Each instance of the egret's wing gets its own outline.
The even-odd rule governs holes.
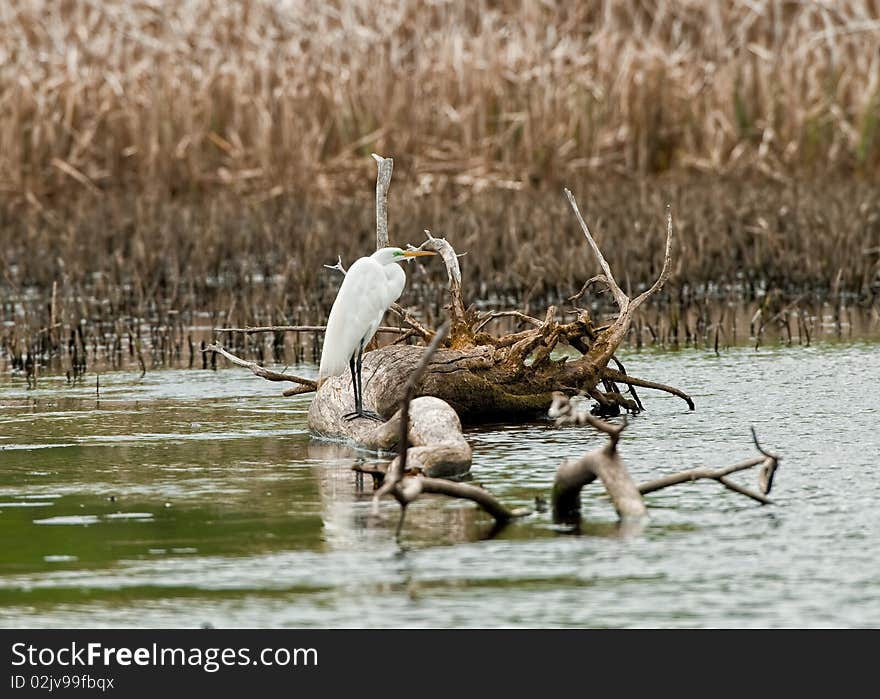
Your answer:
[[[357,350],[362,340],[366,343],[376,331],[387,308],[385,301],[388,293],[386,289],[387,281],[382,266],[367,257],[358,260],[349,268],[332,307],[327,324],[318,377],[323,378],[344,373],[352,356]]]

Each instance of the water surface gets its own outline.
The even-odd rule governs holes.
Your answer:
[[[641,532],[619,532],[612,507],[595,484],[585,491],[582,534],[559,532],[546,512],[539,512],[496,533],[489,519],[465,503],[426,498],[412,506],[401,543],[394,541],[397,507],[389,501],[376,514],[350,466],[375,455],[310,438],[305,424],[309,397],[281,398],[279,388],[242,370],[172,370],[102,374],[98,397],[93,383],[68,386],[65,379],[42,376],[36,390],[26,390],[24,378],[0,378],[0,627],[156,626],[341,627],[412,626],[880,626],[880,514],[875,504],[880,478],[876,455],[880,454],[880,347],[870,342],[722,351],[628,352],[622,357],[631,373],[683,387],[693,395],[698,411],[691,413],[680,399],[642,390],[647,411],[633,419],[622,441],[622,453],[638,481],[701,464],[722,465],[754,455],[748,426],[755,425],[765,445],[784,456],[772,495],[777,504],[766,508],[705,481],[649,495],[650,521]],[[513,507],[548,497],[555,466],[603,442],[590,428],[557,428],[544,423],[484,427],[467,434],[475,450],[473,477]],[[745,474],[741,480],[753,487],[757,475]]]

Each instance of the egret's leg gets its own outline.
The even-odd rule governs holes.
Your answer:
[[[362,366],[362,362],[364,343],[361,341],[357,359],[357,370],[359,386],[359,391],[361,398],[361,413],[363,417],[366,417],[377,421],[384,422],[384,419],[379,415],[373,411],[363,410],[363,389]]]
[[[358,413],[363,413],[363,398],[362,375],[362,360],[363,348],[364,344],[362,339],[357,352],[356,367],[356,371],[358,386],[358,391],[360,398],[360,402],[357,407]]]
[[[355,355],[353,354],[349,361],[350,367],[351,377],[356,411],[359,410],[359,397],[360,395],[357,377]]]
[[[359,417],[363,417],[379,421],[384,421],[382,417],[373,411],[365,411],[363,408],[363,394],[362,371],[362,359],[364,344],[361,340],[357,354],[355,373],[356,375],[357,389],[356,410],[354,416]],[[353,419],[346,415],[346,419]]]
[[[362,411],[361,400],[358,377],[356,366],[355,354],[353,354],[349,361],[352,385],[354,396],[355,411],[344,414],[343,418],[347,420],[351,420],[357,417],[361,416]]]

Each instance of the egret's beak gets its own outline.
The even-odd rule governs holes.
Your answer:
[[[431,251],[413,250],[411,251],[406,251],[403,253],[405,257],[409,258],[425,256],[432,256],[438,253]]]

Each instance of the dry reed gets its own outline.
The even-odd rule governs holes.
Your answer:
[[[718,173],[757,172],[776,177],[831,168],[872,172],[880,162],[880,14],[876,0],[802,1],[762,0],[611,0],[586,3],[386,0],[375,2],[172,0],[7,0],[0,3],[0,189],[40,205],[53,194],[72,187],[96,193],[119,185],[149,192],[180,194],[221,187],[268,198],[305,189],[337,190],[362,179],[372,164],[363,157],[373,150],[398,157],[399,170],[427,188],[447,176],[466,186],[519,186],[528,181],[617,172],[656,173],[679,167]]]

